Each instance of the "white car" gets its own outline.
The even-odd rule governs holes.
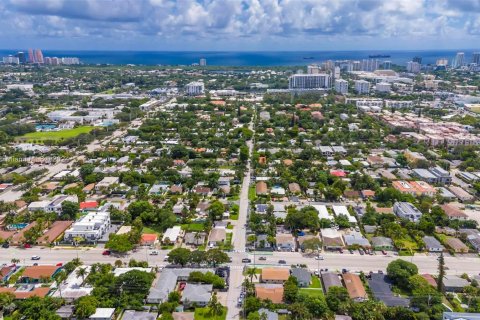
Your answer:
[[[316,255],[315,260],[324,260],[324,257],[322,256],[317,256]]]
[[[153,250],[148,253],[151,255],[157,255],[160,253],[156,250]]]
[[[31,257],[31,260],[40,260],[40,256],[36,255],[35,255]]]

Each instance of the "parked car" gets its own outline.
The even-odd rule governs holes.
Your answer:
[[[358,250],[360,255],[364,255],[365,254],[363,250],[360,249]]]
[[[384,250],[382,250],[382,254],[385,255],[387,255],[387,252]]]
[[[9,248],[10,246],[8,242],[4,242],[2,245],[3,248]]]
[[[60,267],[63,266],[63,263],[59,262],[61,263],[57,263],[56,266]]]
[[[148,253],[151,255],[157,255],[160,253],[156,250],[153,250]]]
[[[24,248],[31,248],[31,245],[27,243],[25,243],[24,246]]]
[[[247,258],[243,258],[242,261],[242,263],[251,263],[251,259]]]
[[[278,263],[281,264],[286,264],[286,261],[284,260],[279,260]]]
[[[260,257],[259,260],[261,261],[265,261],[266,259],[266,257]]]
[[[102,252],[102,255],[110,255],[111,253],[111,251],[110,250],[106,250]]]
[[[315,259],[318,260],[324,260],[324,257],[322,256],[316,256]]]
[[[31,260],[40,260],[40,256],[36,255],[35,255],[31,257]]]
[[[350,254],[354,254],[354,251],[351,249],[349,249]]]

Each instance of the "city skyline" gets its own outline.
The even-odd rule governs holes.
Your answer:
[[[480,33],[479,3],[475,1],[434,1],[430,0],[418,1],[397,0],[386,3],[379,1],[358,1],[348,0],[332,3],[325,1],[259,1],[255,0],[241,1],[115,1],[89,1],[53,0],[40,2],[28,0],[10,0],[0,3],[1,28],[0,39],[3,48],[40,47],[47,50],[72,49],[171,51],[215,51],[227,49],[231,51],[251,51],[314,50],[393,50],[466,49],[474,47]]]

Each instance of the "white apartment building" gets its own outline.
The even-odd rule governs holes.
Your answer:
[[[4,57],[3,58],[3,63],[6,64],[19,64],[20,62],[19,58],[11,55]]]
[[[101,211],[99,212],[91,212],[81,218],[73,224],[70,229],[66,230],[64,238],[67,241],[72,241],[76,237],[81,237],[90,242],[95,242],[102,238],[109,229],[111,225],[110,217],[110,213],[107,211]]]
[[[393,207],[393,211],[398,217],[407,219],[413,222],[417,222],[421,219],[422,214],[417,208],[410,203],[406,202],[395,202]]]
[[[386,82],[380,82],[376,84],[376,91],[380,93],[389,93],[391,90],[391,84]]]
[[[403,101],[389,100],[385,100],[385,104],[386,108],[393,108],[397,109],[408,108],[412,108],[413,106],[413,101]]]
[[[186,91],[187,95],[200,95],[204,93],[205,89],[204,83],[200,81],[193,81],[195,82],[191,82],[186,85]]]
[[[326,74],[295,74],[289,77],[289,90],[319,89],[325,89],[330,88],[330,75]]]
[[[410,61],[408,62],[407,63],[407,72],[415,73],[419,73],[421,68],[421,66],[418,62]]]
[[[348,81],[342,79],[338,79],[336,80],[335,81],[335,91],[338,93],[344,94],[344,95],[348,93]]]
[[[370,84],[368,81],[362,80],[358,80],[356,81],[355,82],[355,91],[359,94],[368,94],[370,91]]]
[[[50,212],[54,212],[59,215],[61,214],[62,210],[62,203],[66,201],[74,202],[78,203],[78,197],[75,195],[58,195],[51,199],[39,201],[35,201],[29,204],[28,209],[30,212],[39,211]]]

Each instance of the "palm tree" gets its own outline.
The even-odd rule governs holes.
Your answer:
[[[12,293],[8,292],[0,294],[0,319],[3,319],[3,315],[4,311],[9,310],[10,312],[12,308],[12,304],[14,303],[15,296]]]
[[[198,245],[198,241],[201,237],[200,232],[195,232],[194,237],[195,246],[196,245]]]
[[[250,282],[254,281],[253,280],[253,278],[254,276],[256,280],[257,278],[257,270],[259,270],[255,267],[247,269],[247,274],[250,278]]]
[[[12,258],[11,261],[12,264],[18,264],[20,261],[20,259],[16,258]]]
[[[62,298],[61,285],[61,284],[65,279],[66,281],[67,276],[66,272],[63,270],[56,275],[55,276],[55,280],[58,290],[59,290],[60,298]]]
[[[83,262],[78,258],[74,258],[72,261],[72,262],[75,266],[79,266],[83,264]]]
[[[220,302],[218,302],[216,291],[212,296],[207,306],[208,306],[210,312],[213,316],[215,320],[219,314],[220,315],[221,315],[223,311],[223,307]]]
[[[87,275],[87,271],[85,266],[84,268],[81,267],[80,266],[76,272],[76,274],[77,276],[82,278],[82,284],[85,280],[85,276]]]

